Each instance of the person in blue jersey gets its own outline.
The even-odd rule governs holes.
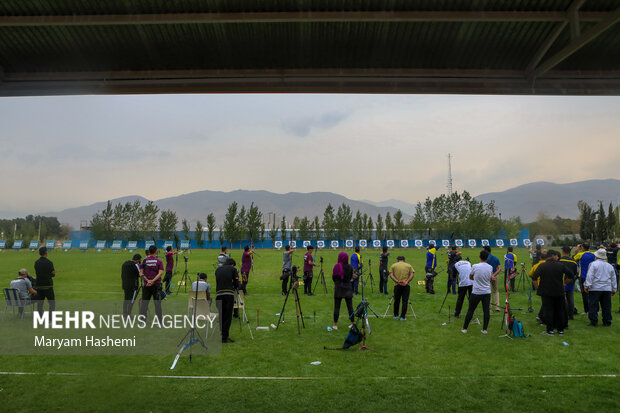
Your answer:
[[[507,252],[504,257],[505,261],[504,262],[504,270],[505,274],[504,279],[504,285],[510,284],[510,288],[511,292],[515,292],[515,285],[516,273],[515,275],[516,269],[517,258],[514,252],[513,247],[508,247]]]
[[[437,260],[436,253],[437,255],[437,250],[434,243],[429,243],[427,248],[426,259],[425,271],[426,275],[425,280],[426,292],[429,294],[435,294],[434,287],[434,279],[437,274],[435,270],[437,265]]]
[[[588,242],[577,245],[576,254],[572,257],[577,263],[579,267],[580,275],[580,286],[582,297],[584,310],[582,314],[583,316],[589,312],[589,294],[585,291],[584,284],[587,278],[588,270],[591,263],[595,261],[596,258],[593,252],[590,251],[590,246]]]
[[[359,275],[361,274],[362,266],[362,259],[360,254],[360,250],[359,246],[355,248],[355,252],[351,255],[350,264],[352,266],[354,275],[355,275],[353,283],[353,292],[355,295],[359,295]]]
[[[499,291],[497,277],[495,280],[491,280],[491,297],[490,310],[501,311],[500,307],[499,298]],[[484,246],[484,250],[488,253],[487,263],[493,268],[493,272],[501,270],[501,265],[499,259],[491,253],[491,247],[487,245],[488,246]]]

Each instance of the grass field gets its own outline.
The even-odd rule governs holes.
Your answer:
[[[415,282],[424,278],[424,251],[409,249],[392,251],[390,264],[397,255],[404,255],[416,271],[411,296],[417,320],[409,314],[407,322],[370,318],[372,332],[367,343],[374,351],[324,351],[323,346],[340,347],[346,335],[346,330],[327,332],[326,327],[331,326],[333,306],[331,274],[337,251],[321,251],[329,292],[311,297],[301,296],[307,326],[298,336],[292,304],[287,305],[288,322],[277,331],[256,331],[252,341],[246,327],[241,331],[234,320],[230,336],[237,342],[224,346],[222,355],[195,357],[192,365],[184,355],[174,371],[169,370],[174,354],[167,356],[0,356],[0,410],[8,411],[329,411],[619,411],[620,337],[618,320],[608,329],[587,327],[587,316],[578,314],[563,337],[548,337],[540,334],[543,329],[535,321],[536,313],[516,312],[530,338],[511,340],[501,337],[501,313],[492,314],[488,335],[481,335],[479,326],[472,324],[467,335],[461,333],[463,318],[449,321],[447,309],[438,314],[445,292],[446,273],[440,273],[436,282],[437,295],[428,295]],[[131,255],[126,252],[74,252],[52,251],[49,256],[56,268],[55,289],[57,300],[80,299],[123,300],[120,285],[120,264]],[[260,308],[262,326],[276,321],[283,303],[280,288],[281,251],[260,250],[250,280],[246,305],[252,326],[256,324],[256,307]],[[2,267],[0,285],[7,286],[21,266],[32,271],[36,255],[28,251],[0,253]],[[208,272],[211,285],[217,250],[191,251],[189,262],[189,273]],[[379,294],[375,284],[374,293],[367,294],[372,307],[382,316],[390,298]],[[373,261],[373,274],[378,282],[378,251],[370,250],[363,253],[364,262]],[[527,293],[521,290],[510,297],[512,306],[527,308]],[[466,248],[463,253],[475,262],[479,250]],[[453,309],[457,297],[450,294],[445,304]],[[295,252],[294,265],[301,264],[303,252]],[[528,256],[523,249],[516,252],[520,260]],[[541,300],[534,296],[534,310],[538,310]],[[582,309],[581,297],[576,295],[576,307]],[[233,257],[240,261],[240,251],[232,251]],[[614,310],[618,308],[617,295],[613,302]],[[494,249],[494,253],[501,257],[504,252]],[[170,300],[187,300],[180,295]],[[346,324],[341,312],[341,327]]]

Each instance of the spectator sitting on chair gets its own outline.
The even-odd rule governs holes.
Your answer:
[[[191,287],[191,291],[195,292],[196,291],[204,291],[206,292],[206,296],[208,301],[211,302],[210,291],[210,285],[207,281],[207,274],[203,273],[198,274],[199,280],[193,282]]]
[[[30,298],[29,293],[36,296],[37,292],[32,286],[32,284],[28,278],[29,272],[23,268],[18,271],[18,278],[12,280],[10,284],[10,288],[17,289],[21,301],[23,305],[19,307],[19,315],[22,316],[24,311],[24,306],[30,304]]]

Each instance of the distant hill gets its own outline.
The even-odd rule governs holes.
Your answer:
[[[415,212],[415,204],[407,203],[407,202],[395,199],[389,199],[385,201],[377,202],[369,200],[360,200],[360,202],[364,202],[375,206],[382,207],[392,207],[400,210],[404,213],[413,216]]]
[[[367,213],[375,221],[378,214],[384,216],[388,212],[393,215],[398,209],[390,207],[378,207],[364,202],[352,200],[338,194],[327,192],[297,193],[278,194],[266,191],[260,191],[238,190],[230,192],[212,191],[205,190],[157,200],[153,201],[161,210],[168,209],[175,211],[180,221],[185,218],[193,225],[198,219],[205,223],[207,214],[211,213],[215,215],[218,225],[223,223],[225,212],[230,203],[236,201],[240,206],[244,205],[248,208],[252,201],[257,205],[265,217],[271,212],[276,214],[276,221],[279,225],[282,215],[286,215],[287,221],[292,222],[295,216],[312,218],[317,215],[322,220],[324,210],[330,202],[336,208],[343,203],[349,205],[354,213],[359,210],[362,214]],[[94,213],[105,208],[107,200],[90,205],[67,209],[59,212],[48,212],[41,215],[56,216],[61,222],[66,223],[78,230],[80,222],[85,220],[89,221]],[[113,204],[119,203],[132,202],[137,199],[144,203],[149,202],[146,198],[135,195],[111,200]]]
[[[557,184],[549,182],[538,182],[526,184],[500,192],[487,193],[476,196],[476,199],[486,202],[495,200],[497,211],[501,213],[503,218],[518,216],[525,222],[534,221],[540,211],[544,211],[551,217],[559,216],[574,219],[579,217],[579,211],[576,203],[581,199],[594,207],[598,207],[598,200],[603,201],[606,212],[609,202],[617,203],[620,195],[620,179],[606,179],[604,180],[591,180],[565,184]]]

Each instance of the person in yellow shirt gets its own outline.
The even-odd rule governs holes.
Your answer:
[[[390,277],[396,284],[394,288],[394,320],[406,321],[406,316],[410,293],[410,286],[409,284],[414,277],[414,271],[411,265],[405,262],[404,256],[397,257],[397,262],[390,267]],[[399,319],[399,306],[402,297],[402,308]]]

